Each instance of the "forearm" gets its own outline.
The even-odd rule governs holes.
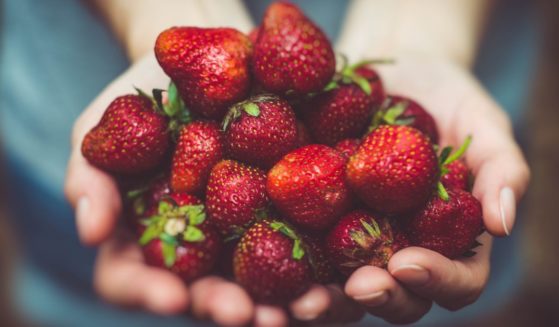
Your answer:
[[[241,0],[230,0],[226,1],[214,0],[167,0],[163,1],[153,0],[94,0],[93,2],[104,17],[125,49],[130,59],[134,61],[152,50],[157,35],[163,30],[171,26],[182,25],[205,27],[220,26],[234,27],[244,32],[248,32],[252,26],[251,20]]]
[[[346,17],[346,23],[342,31],[338,48],[342,52],[347,53],[353,61],[365,57],[389,57],[394,58],[404,54],[449,59],[461,65],[468,67],[473,63],[486,15],[492,1],[484,0],[366,0],[353,0]]]

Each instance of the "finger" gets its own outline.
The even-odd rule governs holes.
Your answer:
[[[466,155],[467,162],[476,177],[473,194],[482,202],[485,226],[490,233],[497,236],[509,235],[514,225],[516,213],[516,202],[523,196],[530,178],[529,169],[520,149],[514,139],[510,122],[506,114],[481,90],[479,95],[463,105],[469,110],[458,110],[454,119],[453,130],[457,138],[454,143],[460,143],[468,135],[472,135],[473,139]]]
[[[317,284],[312,286],[307,292],[289,304],[289,308],[294,318],[303,321],[310,321],[315,319],[325,312],[329,307],[331,303],[330,295],[326,287]]]
[[[265,305],[257,305],[255,309],[254,325],[257,327],[275,327],[288,326],[289,322],[287,315],[284,310],[278,307],[271,306]]]
[[[342,288],[337,284],[331,284],[326,286],[329,292],[331,300],[330,308],[328,310],[318,321],[328,323],[346,323],[359,321],[364,317],[365,312],[361,306],[352,299],[346,296]]]
[[[254,305],[246,292],[238,285],[218,277],[207,277],[193,283],[191,288],[192,308],[194,315],[200,318],[210,318],[219,325],[230,326],[237,326],[244,325],[250,322],[254,315]]]
[[[76,209],[76,221],[79,237],[84,244],[91,245],[96,245],[108,238],[111,234],[122,209],[122,206],[117,185],[111,176],[92,166],[87,162],[80,152],[74,151],[70,159],[65,184],[65,193],[70,203]]]
[[[189,298],[187,289],[182,281],[173,274],[163,269],[146,266],[139,247],[133,243],[122,239],[125,237],[119,236],[110,239],[100,247],[95,267],[94,278],[94,287],[101,297],[110,302],[118,305],[138,307],[163,315],[175,314],[187,309]]]
[[[431,309],[431,301],[422,298],[410,292],[403,287],[385,270],[377,267],[369,266],[364,266],[355,271],[348,280],[345,286],[345,293],[359,303],[370,313],[380,317],[392,323],[411,323],[417,321]]]
[[[404,249],[396,253],[391,259],[388,266],[389,272],[399,281],[419,296],[433,300],[441,306],[450,310],[457,310],[476,301],[486,284],[489,276],[489,258],[491,246],[491,237],[486,232],[480,239],[482,246],[476,249],[476,253],[473,257],[456,260],[451,260],[435,252],[423,248],[413,247]]]

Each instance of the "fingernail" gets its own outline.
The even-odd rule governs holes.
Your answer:
[[[507,236],[509,236],[512,230],[514,224],[515,218],[516,203],[515,196],[513,190],[509,187],[504,187],[500,192],[500,212],[503,228]]]
[[[354,296],[354,299],[369,307],[376,307],[384,304],[388,301],[389,295],[386,291],[377,291],[379,292],[369,293],[371,294],[358,295]]]
[[[89,203],[89,199],[85,196],[81,196],[83,197],[80,197],[77,203],[76,209],[76,213],[77,227],[81,234],[89,229],[88,226],[89,221],[88,216],[90,204]]]
[[[391,274],[404,283],[408,285],[417,287],[427,284],[430,278],[430,273],[424,268],[418,265],[414,264],[410,264],[408,265],[404,265],[399,267],[391,272]]]

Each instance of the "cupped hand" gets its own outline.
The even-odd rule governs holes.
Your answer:
[[[221,325],[243,325],[250,322],[258,326],[283,326],[288,324],[289,320],[341,322],[359,320],[364,312],[351,300],[346,297],[340,287],[315,285],[306,293],[284,308],[256,304],[242,288],[236,284],[218,276],[210,276],[199,279],[190,285],[186,285],[172,273],[162,269],[148,266],[144,262],[141,251],[134,239],[118,226],[122,205],[116,181],[108,174],[89,164],[80,152],[81,143],[85,135],[99,120],[108,104],[117,96],[133,92],[133,86],[148,91],[154,88],[165,88],[170,81],[159,68],[153,55],[148,55],[136,63],[103,90],[78,119],[75,124],[72,137],[72,153],[68,164],[65,191],[67,197],[76,210],[76,221],[79,237],[84,244],[100,247],[94,274],[94,285],[101,298],[118,305],[137,307],[159,314],[169,315],[189,311],[197,318],[210,319]]]
[[[450,310],[456,310],[474,302],[484,289],[490,270],[491,235],[498,236],[509,235],[513,228],[516,212],[516,202],[523,196],[529,180],[529,169],[519,147],[514,140],[511,124],[506,114],[491,98],[474,77],[464,68],[444,60],[424,58],[413,56],[402,56],[397,58],[395,64],[378,67],[388,93],[410,97],[424,106],[435,117],[441,136],[441,145],[459,146],[469,134],[474,137],[465,158],[475,177],[473,195],[482,202],[485,227],[487,231],[478,239],[483,245],[476,249],[477,254],[472,257],[450,260],[430,250],[414,247],[397,252],[389,262],[388,271],[370,266],[360,268],[350,277],[345,286],[346,294],[360,303],[369,312],[393,323],[408,323],[416,321],[429,311],[433,302]]]

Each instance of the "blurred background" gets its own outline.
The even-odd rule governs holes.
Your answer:
[[[80,246],[75,230],[72,211],[63,198],[62,188],[72,123],[79,113],[104,86],[127,67],[126,57],[98,16],[87,3],[74,0],[32,1],[0,0],[2,13],[0,32],[2,43],[0,63],[0,138],[2,146],[0,172],[1,179],[0,208],[0,326],[37,325],[78,326],[122,326],[130,314],[134,315],[138,326],[155,326],[163,320],[142,312],[129,312],[109,306],[96,298],[90,284],[95,251]],[[511,237],[497,240],[494,246],[507,256],[493,257],[492,272],[489,289],[500,294],[498,302],[483,296],[475,305],[456,313],[456,317],[467,318],[463,326],[559,326],[559,230],[557,186],[559,177],[559,1],[506,0],[498,2],[486,31],[474,72],[492,95],[509,113],[513,120],[518,141],[522,144],[532,170],[532,184],[520,207],[517,226]],[[327,13],[307,11],[334,38],[339,27]],[[266,6],[256,0],[246,2],[257,22]],[[90,65],[100,58],[112,58],[114,65]],[[440,321],[427,317],[420,324],[431,326],[441,325]],[[58,69],[68,73],[63,81],[54,79]],[[44,84],[54,84],[56,92],[46,93]],[[58,38],[58,47],[47,46],[54,35]],[[316,1],[300,2],[303,9]],[[78,90],[71,87],[76,83],[86,84]],[[74,47],[82,50],[79,57],[73,51]],[[76,29],[83,37],[75,39]],[[57,147],[45,146],[47,141]],[[177,319],[176,326],[184,325]]]

